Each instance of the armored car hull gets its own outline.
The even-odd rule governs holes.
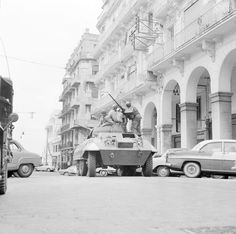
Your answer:
[[[74,154],[74,159],[78,168],[79,174],[83,176],[87,175],[91,177],[96,175],[96,167],[102,167],[111,166],[115,168],[119,171],[119,175],[134,175],[137,167],[142,167],[144,176],[152,176],[152,156],[157,150],[147,141],[136,135],[132,133],[123,133],[122,128],[118,125],[111,126],[95,128],[88,139],[84,141],[81,145],[76,148]]]

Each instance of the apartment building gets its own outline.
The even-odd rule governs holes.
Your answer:
[[[54,167],[56,168],[60,168],[61,166],[61,153],[60,155],[61,139],[60,133],[61,127],[61,119],[59,118],[61,111],[59,110],[55,110],[52,114],[45,129],[46,129],[46,143],[44,156],[42,162],[43,160],[43,164],[49,165]]]
[[[110,108],[112,101],[106,93],[110,93],[122,104],[128,100],[139,109],[142,115],[142,136],[146,138],[163,153],[167,148],[176,147],[185,147],[190,148],[198,142],[205,139],[236,138],[236,130],[235,126],[236,116],[236,64],[236,36],[235,27],[236,13],[235,8],[236,4],[235,0],[182,0],[178,1],[170,0],[104,0],[101,14],[98,19],[97,26],[100,33],[99,40],[94,55],[99,64],[99,71],[96,77],[96,83],[99,89],[99,97],[94,112],[98,114],[101,110]]]
[[[79,43],[70,57],[66,66],[66,72],[62,82],[63,86],[63,91],[59,100],[62,102],[63,108],[60,116],[62,120],[61,134],[62,148],[61,146],[62,168],[65,168],[73,164],[73,151],[77,145],[84,141],[93,127],[97,124],[97,120],[93,118],[91,114],[94,107],[94,102],[97,98],[98,94],[95,84],[95,76],[98,70],[98,65],[93,56],[93,51],[96,46],[98,37],[96,34],[91,34],[87,28],[84,34],[83,34]]]

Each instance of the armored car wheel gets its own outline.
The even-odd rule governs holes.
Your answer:
[[[17,173],[18,173],[20,177],[25,178],[30,176],[33,172],[34,168],[32,164],[22,164],[17,171]]]
[[[2,175],[2,180],[0,180],[0,195],[5,194],[7,189],[7,165],[5,164]]]
[[[153,162],[152,155],[150,155],[146,161],[146,162],[143,167],[143,174],[144,176],[148,176],[148,177],[152,176],[152,172]]]
[[[88,152],[88,174],[86,174],[90,177],[95,177],[96,175],[96,154],[93,152]]]

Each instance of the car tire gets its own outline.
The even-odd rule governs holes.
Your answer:
[[[66,172],[62,175],[69,176],[69,174],[70,173]]]
[[[199,177],[201,173],[201,169],[199,164],[194,162],[189,162],[185,164],[183,168],[184,173],[187,177],[191,178],[195,178]]]
[[[143,174],[145,177],[149,177],[152,176],[153,161],[152,155],[150,155],[146,161],[146,162],[143,168]]]
[[[46,171],[49,172],[51,171],[48,167]]]
[[[102,176],[107,176],[108,174],[108,172],[107,171],[102,169],[103,170],[100,170],[99,174]]]
[[[23,178],[29,177],[33,172],[34,170],[34,166],[31,164],[22,164],[17,171],[18,175]]]
[[[170,169],[166,166],[159,166],[156,170],[157,175],[160,177],[168,177],[170,174]]]
[[[88,152],[88,174],[87,172],[88,177],[95,177],[96,175],[96,154],[93,152]]]

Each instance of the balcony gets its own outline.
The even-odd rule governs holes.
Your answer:
[[[100,70],[95,77],[96,82],[98,82],[106,77],[111,76],[109,75],[116,74],[118,70],[119,72],[120,67],[122,67],[125,62],[126,61],[133,55],[134,51],[132,46],[130,45],[132,44],[127,44],[127,45],[121,48],[109,58],[107,62],[100,67]]]
[[[123,5],[123,6],[117,14],[119,16],[115,22],[111,25],[109,27],[105,32],[101,34],[99,38],[99,42],[96,48],[94,53],[95,57],[99,56],[99,54],[106,43],[110,43],[111,39],[111,37],[116,35],[116,34],[121,32],[124,31],[124,27],[132,20],[133,16],[133,12],[137,11],[138,8],[142,5],[147,3],[146,0],[129,0],[125,7],[125,5]],[[129,5],[129,7],[126,6]]]
[[[124,82],[117,87],[115,91],[111,92],[112,96],[119,102],[121,103],[122,100],[133,98],[135,96],[136,98],[145,95],[145,94],[150,92],[156,88],[157,86],[157,80],[145,75],[141,75],[137,76],[135,73],[134,76],[127,81]],[[115,103],[114,102],[109,95],[105,95],[101,97],[96,101],[94,106],[96,107],[93,112],[94,114],[102,110],[105,110],[111,107],[111,105]]]
[[[205,41],[213,43],[219,39],[221,35],[223,35],[235,30],[236,9],[231,9],[230,4],[230,0],[222,0],[210,8],[205,14],[199,16],[197,20],[188,25],[181,31],[174,36],[174,40],[170,40],[166,41],[163,45],[158,45],[149,56],[148,60],[149,66],[149,70],[153,71],[165,69],[171,65],[173,58],[183,58],[195,52],[204,47],[202,43]]]
[[[64,101],[65,100],[65,96],[71,92],[72,91],[71,87],[72,89],[71,83],[67,85],[63,91],[59,98],[59,101]]]
[[[66,114],[70,111],[70,104],[66,104],[65,106],[64,104],[63,111],[62,109],[60,117],[64,116]]]
[[[96,76],[96,82],[98,82],[102,79],[112,74],[112,72],[113,74],[115,69],[121,62],[120,57],[118,53],[114,53],[110,58],[109,56],[109,60],[106,63],[101,66],[100,70]]]
[[[63,144],[62,143],[61,149],[66,150],[64,149],[69,149],[73,147],[73,142],[71,141],[69,141],[67,142]]]
[[[80,106],[80,100],[77,96],[77,98],[72,99],[70,106],[72,109],[77,108]]]
[[[64,125],[61,127],[61,133],[63,133],[69,130],[70,128],[70,124],[69,123]]]
[[[80,84],[80,80],[78,76],[74,77],[71,81],[71,87],[75,88],[79,86]]]

